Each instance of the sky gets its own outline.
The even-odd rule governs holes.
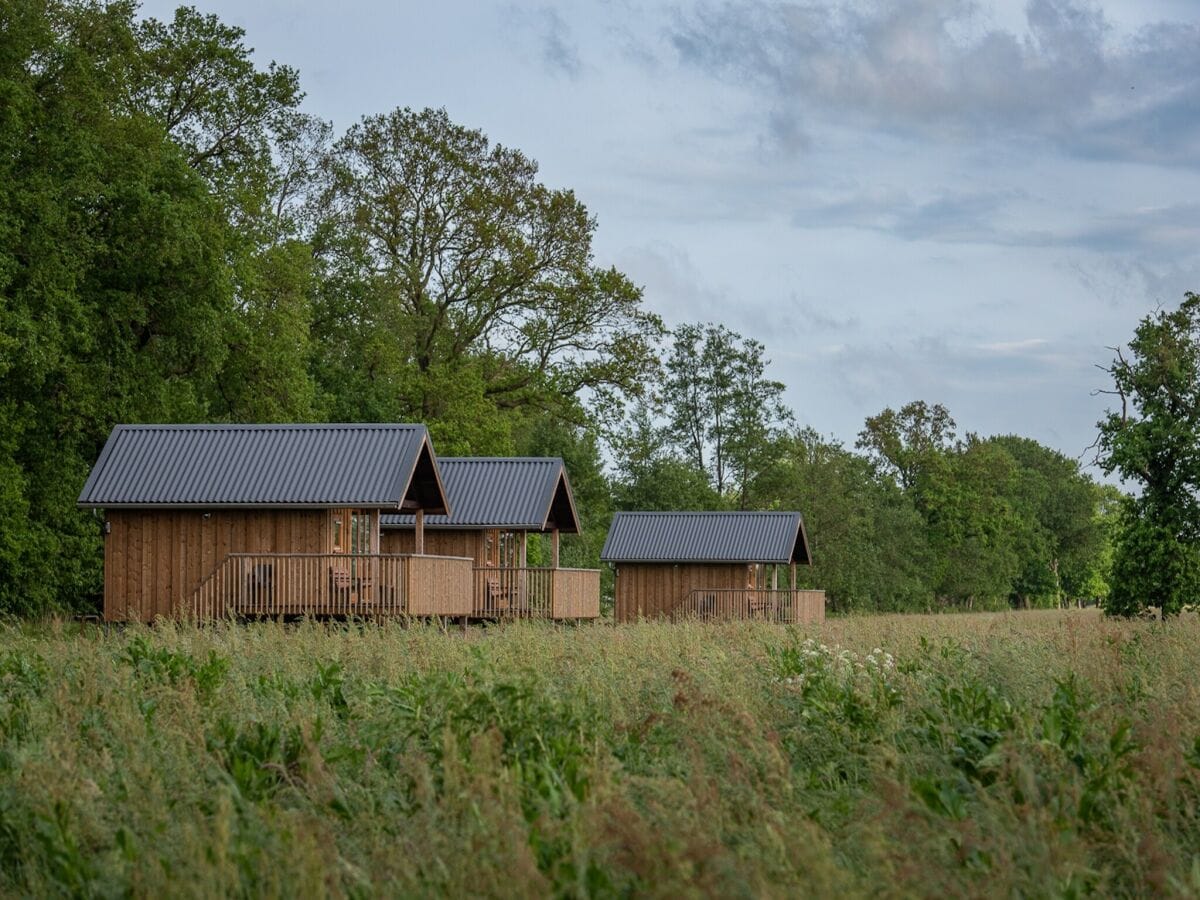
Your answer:
[[[1107,403],[1105,365],[1144,315],[1200,289],[1200,0],[1038,0],[998,3],[940,0],[648,3],[632,0],[544,3],[193,0],[198,7],[244,29],[258,61],[287,63],[300,71],[306,110],[344,129],[363,116],[402,107],[445,107],[452,119],[537,159],[544,184],[573,190],[596,218],[595,262],[617,267],[644,289],[645,304],[671,324],[714,320],[762,342],[799,422],[852,445],[865,417],[916,399],[946,404],[963,434],[1021,433],[1085,461]],[[169,18],[174,3],[145,2],[142,14]]]

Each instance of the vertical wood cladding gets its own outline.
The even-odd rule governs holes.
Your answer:
[[[473,559],[476,566],[484,565],[485,539],[485,532],[480,530],[459,529],[432,530],[427,527],[424,534],[426,555],[438,556],[467,557]],[[380,545],[382,554],[413,554],[415,545],[415,532],[411,529],[384,529],[381,533]]]
[[[213,510],[207,514],[202,510],[109,510],[106,517],[111,529],[105,540],[105,618],[110,621],[127,620],[152,621],[157,615],[169,616],[183,611],[198,587],[229,553],[279,552],[284,553],[327,553],[328,512],[324,510]]]
[[[617,622],[632,622],[640,618],[659,618],[669,616],[671,611],[692,589],[743,589],[749,586],[750,566],[739,564],[623,564],[618,566],[615,581],[615,617]]]

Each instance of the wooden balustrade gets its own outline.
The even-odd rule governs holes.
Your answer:
[[[695,589],[690,591],[672,611],[671,620],[696,619],[707,621],[761,620],[799,624],[819,623],[825,620],[825,591],[810,590],[708,589]]]
[[[566,619],[596,618],[599,614],[599,570],[591,570],[536,567],[476,567],[474,571],[474,609],[472,615],[478,618],[543,618]]]
[[[195,592],[191,611],[200,619],[232,614],[238,615],[463,616],[471,614],[471,560],[467,558],[376,554],[229,554]]]
[[[600,579],[600,570],[578,569],[555,569],[551,602],[551,618],[556,619],[594,619],[599,617]]]
[[[438,616],[469,617],[473,609],[472,584],[473,559],[466,557],[454,557],[414,555],[407,558],[409,578],[406,595],[409,599],[408,615],[418,616]]]

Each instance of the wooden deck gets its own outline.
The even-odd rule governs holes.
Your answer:
[[[459,617],[472,615],[472,560],[468,558],[414,555],[342,554],[230,553],[194,593],[190,610],[197,618],[206,619],[229,614],[252,616],[301,615],[342,616],[438,616]]]
[[[761,620],[795,624],[821,623],[825,620],[825,591],[790,589],[775,590],[741,589],[696,589],[689,592],[671,612],[671,621],[694,619],[709,621]]]
[[[599,617],[599,597],[600,575],[599,570],[538,567],[475,567],[474,572],[474,598],[473,617],[491,619],[521,618],[592,619]]]

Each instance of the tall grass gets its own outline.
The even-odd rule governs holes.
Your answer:
[[[93,896],[660,895],[1200,895],[1200,682],[1195,675],[1200,623],[1194,616],[1168,625],[1109,622],[1090,612],[992,615],[842,619],[808,630],[759,625],[513,626],[446,633],[430,627],[259,624],[198,629],[171,624],[111,631],[56,623],[0,627],[0,894]]]

